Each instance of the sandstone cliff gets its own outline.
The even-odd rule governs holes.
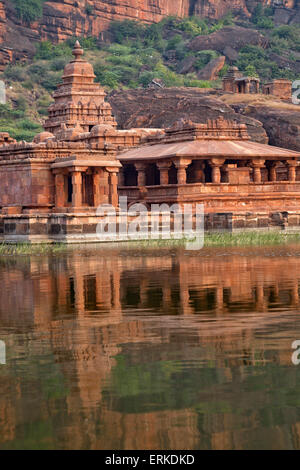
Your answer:
[[[71,36],[100,36],[108,27],[112,20],[137,20],[147,23],[157,22],[168,16],[184,17],[192,15],[213,19],[219,19],[231,10],[245,19],[249,16],[259,1],[265,5],[272,5],[276,7],[275,21],[282,24],[300,22],[300,9],[298,0],[60,0],[44,1],[43,6],[43,14],[41,18],[31,25],[25,24],[18,20],[13,4],[13,0],[0,0],[0,47],[12,48],[15,52],[15,58],[19,59],[31,54],[33,46],[32,42],[41,40],[50,40],[54,42],[62,41]],[[7,60],[7,52],[0,51],[0,64]]]
[[[244,17],[248,17],[256,4],[257,0],[59,0],[45,1],[43,5],[43,15],[41,19],[30,26],[23,24],[18,20],[11,0],[0,0],[0,42],[5,41],[6,32],[11,28],[22,32],[23,36],[31,38],[33,34],[37,35],[37,39],[48,39],[54,41],[63,40],[71,36],[86,36],[93,35],[97,36],[106,30],[111,20],[123,20],[127,19],[138,20],[148,23],[157,22],[167,16],[175,16],[182,17],[193,15],[214,19],[219,19],[231,10]],[[280,9],[278,18],[288,12],[288,17],[295,15],[296,10],[296,1],[290,0],[289,9]],[[259,0],[266,5],[272,3],[280,6],[280,0]],[[289,19],[283,18],[285,23]]]

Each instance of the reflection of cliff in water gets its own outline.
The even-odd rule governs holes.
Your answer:
[[[50,257],[12,258],[0,265],[0,331],[8,337],[8,365],[0,370],[0,447],[23,446],[25,434],[27,445],[64,448],[192,449],[197,448],[246,448],[249,443],[257,447],[300,448],[300,418],[298,411],[297,385],[299,380],[299,368],[291,367],[291,344],[300,333],[297,321],[300,273],[299,254],[287,257],[287,249],[281,248],[282,254],[247,256],[204,250],[200,253],[168,252],[163,254],[113,251],[78,253]]]

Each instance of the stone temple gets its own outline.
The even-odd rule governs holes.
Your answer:
[[[300,153],[250,141],[245,125],[227,121],[222,118],[202,124],[184,121],[178,122],[168,129],[141,129],[119,130],[102,87],[94,81],[95,77],[92,65],[84,61],[81,46],[77,41],[73,52],[74,58],[65,68],[62,81],[53,96],[54,102],[49,109],[49,116],[44,125],[45,131],[37,135],[31,143],[14,141],[7,133],[0,133],[0,241],[96,241],[96,227],[100,217],[96,212],[99,205],[110,204],[118,210],[119,196],[127,196],[129,206],[137,202],[142,202],[150,209],[152,204],[204,204],[206,230],[265,229],[294,229],[300,226],[300,172],[299,163]],[[253,86],[234,77],[237,86]]]

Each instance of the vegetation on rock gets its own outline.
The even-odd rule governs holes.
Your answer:
[[[25,23],[29,24],[38,19],[42,17],[44,0],[11,0],[16,12],[18,18]]]
[[[128,20],[122,22],[116,21],[112,22],[105,41],[95,37],[79,38],[86,52],[86,59],[93,63],[97,80],[107,89],[147,87],[155,79],[160,79],[168,87],[195,87],[208,88],[221,86],[221,80],[213,82],[198,80],[198,74],[211,60],[221,56],[220,51],[212,50],[191,51],[188,44],[196,37],[209,35],[235,24],[258,29],[266,38],[266,47],[249,44],[239,50],[236,60],[228,61],[220,74],[220,78],[225,74],[230,64],[238,66],[241,71],[248,75],[260,76],[263,81],[268,81],[273,78],[283,78],[294,79],[299,77],[295,65],[300,53],[300,25],[276,27],[273,20],[273,8],[263,8],[260,3],[254,11],[251,20],[246,23],[236,19],[230,14],[218,21],[212,21],[195,17],[180,19],[169,16],[159,23],[150,25]],[[9,104],[0,110],[0,131],[9,131],[14,138],[30,140],[41,126],[51,100],[51,94],[61,79],[63,68],[70,59],[75,37],[58,44],[53,44],[48,41],[37,42],[35,58],[24,63],[8,66],[4,72],[3,77],[8,86]],[[11,0],[19,17],[24,21],[31,22],[41,15],[43,0]]]

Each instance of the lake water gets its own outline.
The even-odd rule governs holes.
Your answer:
[[[146,250],[118,248],[76,248],[58,255],[5,257],[0,258],[0,339],[6,345],[6,364],[0,365],[0,449],[167,449],[300,449],[300,367],[292,364],[292,343],[300,338],[299,284],[300,280],[300,247],[286,246],[277,248],[221,249],[203,249],[200,253],[181,250]]]

